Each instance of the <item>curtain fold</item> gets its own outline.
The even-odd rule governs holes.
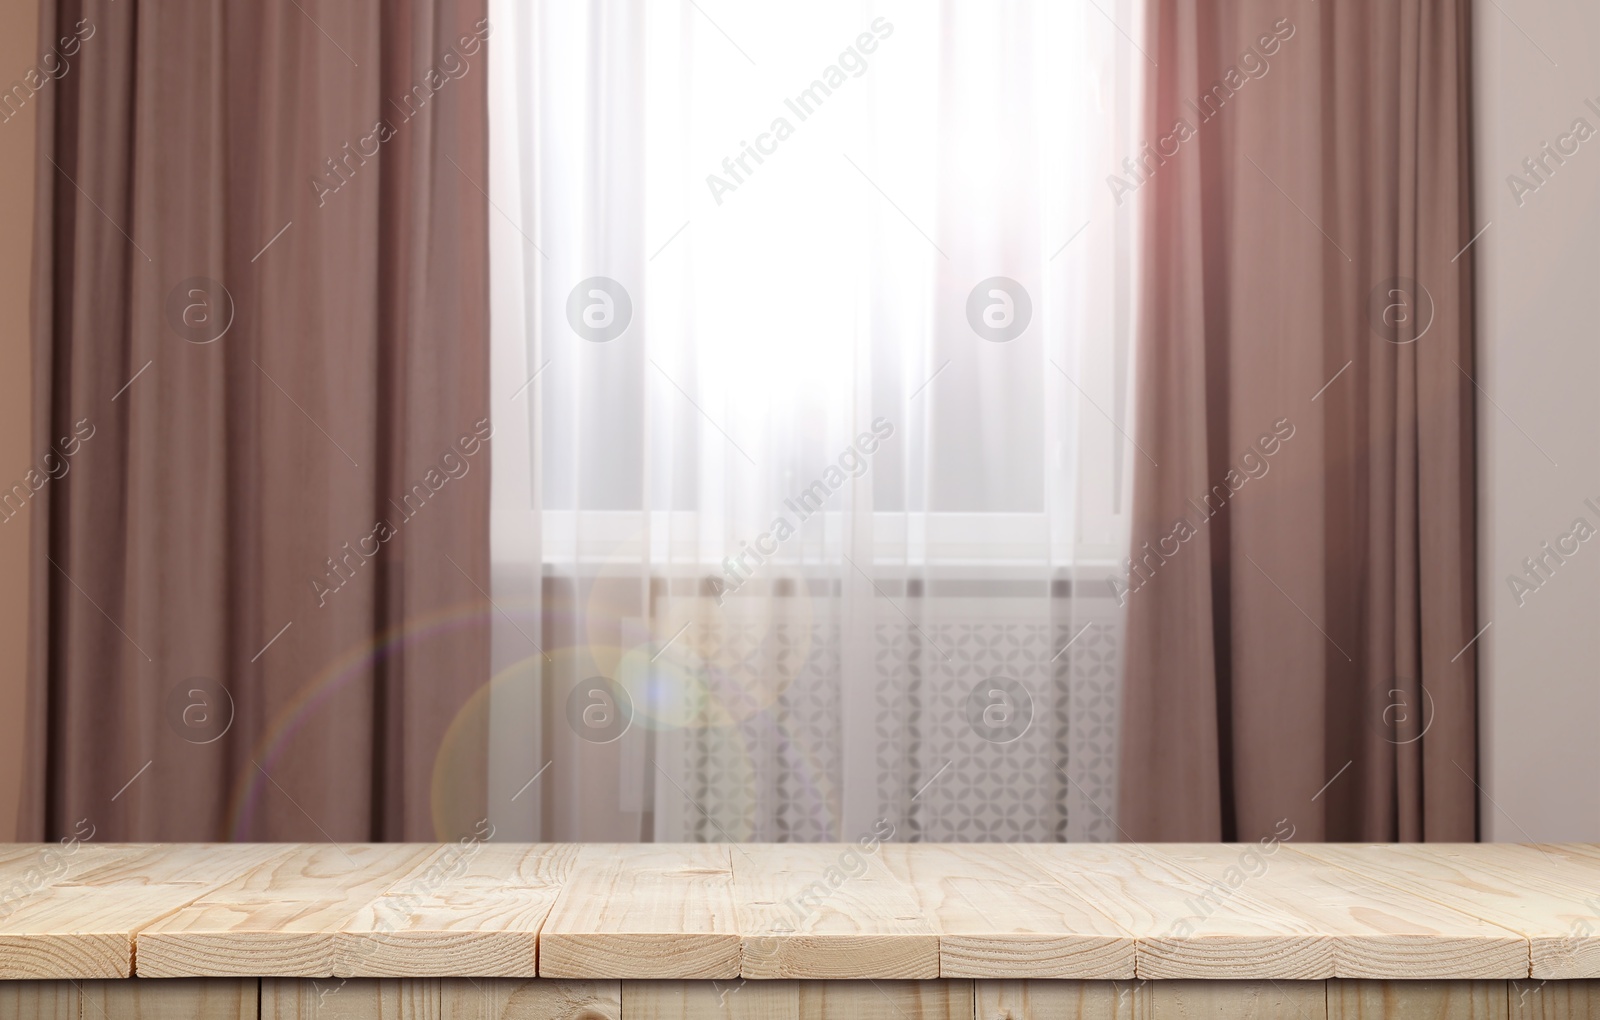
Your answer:
[[[1263,2],[1152,2],[1146,130],[1157,151],[1140,166],[1146,213],[1136,365],[1137,439],[1152,457],[1136,462],[1131,552],[1123,580],[1128,622],[1119,818],[1126,839],[1249,841],[1288,821],[1300,840],[1472,840],[1476,835],[1475,519],[1472,246],[1468,10],[1465,0],[1366,0],[1285,10]]]
[[[36,491],[28,779],[20,823],[26,839],[55,838],[88,822],[99,840],[432,840],[471,831],[486,812],[481,687],[487,674],[488,400],[486,14],[482,0],[237,5],[215,2],[90,4],[47,0],[42,19],[47,42],[76,33],[83,41],[70,70],[43,93],[36,297],[36,438],[57,448],[64,469]]]

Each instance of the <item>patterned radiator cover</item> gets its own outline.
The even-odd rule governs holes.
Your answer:
[[[662,840],[852,841],[871,820],[847,817],[845,792],[865,783],[875,819],[888,819],[901,841],[1114,841],[1121,614],[1112,598],[931,597],[911,599],[874,598],[872,618],[855,655],[846,655],[840,619],[788,618],[781,609],[772,621],[737,621],[718,613],[703,638],[724,650],[722,676],[705,676],[703,702],[687,711],[693,723],[681,732],[677,775],[696,810],[670,813]],[[972,691],[978,686],[980,708],[989,702],[994,677],[1010,678],[1026,690],[1032,712],[1017,709],[1018,701],[973,725]],[[851,741],[872,741],[872,753],[845,754],[846,731]],[[979,733],[991,720],[1005,723],[998,734],[1000,743]]]

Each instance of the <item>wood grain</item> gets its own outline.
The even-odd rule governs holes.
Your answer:
[[[1295,852],[1517,931],[1530,942],[1531,975],[1536,978],[1592,977],[1600,973],[1600,859],[1572,858],[1564,853],[1527,846],[1487,844],[1433,844],[1429,845],[1315,845],[1295,848]]]
[[[973,982],[961,980],[917,981],[797,981],[799,1020],[832,1020],[845,1017],[861,1020],[906,1020],[909,1016],[925,1020],[970,1020],[973,1016]]]
[[[1008,845],[883,844],[878,854],[884,865],[911,895],[920,913],[931,921],[939,936],[939,975],[945,977],[1005,977],[1132,979],[1135,972],[1135,941],[1131,933],[1050,877],[1031,856],[1007,851]]]
[[[1592,861],[1600,861],[1600,843],[1548,843],[1546,844],[1512,844],[1516,845],[1530,845],[1566,858],[1586,858]]]
[[[1600,1016],[1600,981],[1371,981],[1334,979],[1324,982],[1181,980],[1123,982],[1058,980],[818,981],[782,980],[574,982],[518,978],[324,979],[267,978],[259,982],[246,979],[130,979],[101,981],[0,981],[0,1020],[244,1020],[258,1016],[272,1020],[614,1020],[674,1020],[718,1016],[733,1020],[794,1020],[829,1017],[882,1017],[898,1020],[973,1018],[977,1020],[1163,1020],[1292,1018],[1302,1020],[1588,1020]]]
[[[721,1017],[730,1020],[956,1020],[971,1020],[973,1013],[972,981],[822,981],[737,979],[731,982],[623,982],[623,1020],[699,1020],[706,1017]]]
[[[80,1020],[80,994],[78,984],[70,981],[13,980],[0,982],[0,1020]]]
[[[928,979],[940,976],[940,936],[913,892],[876,857],[891,848],[883,843],[871,852],[856,844],[770,844],[741,846],[733,855],[735,909],[743,939],[740,975],[747,978],[861,979]]]
[[[81,1016],[103,1020],[254,1020],[258,1015],[258,979],[203,978],[202,979],[91,981],[81,983]]]
[[[85,844],[67,858],[66,874],[57,885],[64,887],[82,887],[123,890],[167,886],[212,888],[237,878],[254,867],[292,852],[294,844]]]
[[[1507,988],[1509,1017],[1513,1020],[1593,1020],[1600,1017],[1600,981],[1586,980],[1547,981],[1543,980],[1509,981]]]
[[[790,981],[749,981],[737,978],[723,981],[622,981],[622,1020],[687,1020],[704,1017],[719,1017],[725,1020],[795,1020],[798,1016],[798,993]]]
[[[537,973],[537,936],[579,852],[575,844],[507,845],[452,843],[423,859],[385,891],[360,908],[339,930],[336,974],[363,977],[442,977],[463,976],[534,977]]]
[[[127,977],[132,973],[136,931],[176,910],[277,851],[257,846],[229,847],[224,853],[203,844],[168,847],[80,844],[69,851],[56,844],[48,844],[12,853],[0,868],[0,881],[9,888],[0,917],[0,980],[36,978],[89,979]]]
[[[1334,980],[1327,983],[1327,1015],[1330,1020],[1507,1020],[1507,982],[1481,981],[1380,981]]]
[[[1152,1001],[1152,1016],[1157,1020],[1308,1020],[1325,1020],[1330,1014],[1326,998],[1325,982],[1316,981],[1252,981],[1177,980],[1149,982],[1146,987]]]
[[[710,844],[584,845],[544,924],[539,943],[539,973],[543,977],[729,979],[739,974],[740,942],[733,899],[733,878],[727,846]]]
[[[1333,945],[1316,927],[1239,897],[1228,885],[1232,873],[1216,878],[1201,876],[1152,846],[1091,844],[1019,845],[1014,848],[1037,862],[1053,879],[1136,936],[1136,975],[1141,978],[1253,978],[1277,980],[1325,978],[1335,973]],[[1243,855],[1243,848],[1233,847],[1233,856]]]
[[[569,982],[531,979],[497,978],[474,979],[458,978],[384,979],[355,978],[323,980],[301,979],[270,979],[262,982],[261,1020],[620,1020],[620,982]]]
[[[584,980],[876,979],[1256,979],[1483,980],[1600,978],[1600,847],[1585,845],[1240,846],[1208,845],[518,845],[469,842],[445,845],[104,845],[0,847],[0,980],[226,977],[546,977]]]
[[[146,977],[229,976],[344,976],[341,931],[367,905],[437,851],[438,847],[400,844],[319,844],[292,846],[283,854],[267,859],[138,932],[139,974]]]
[[[622,1020],[687,1020],[704,1017],[719,1017],[725,1020],[798,1020],[798,992],[793,981],[753,981],[736,978],[724,981],[622,981]]]
[[[1194,929],[1200,940],[1213,932],[1225,934],[1234,917],[1278,924],[1284,932],[1305,933],[1327,944],[1332,971],[1307,976],[1388,979],[1507,979],[1528,974],[1528,941],[1520,933],[1360,874],[1340,869],[1281,845],[1257,867],[1240,847],[1217,844],[1165,844],[1159,851],[1206,881],[1216,911]],[[1227,961],[1224,976],[1232,978],[1265,978],[1247,960]],[[1168,939],[1150,945],[1167,950],[1166,960],[1180,953],[1187,939]],[[1141,977],[1208,976],[1172,973],[1166,968],[1140,969]]]
[[[1151,1020],[1153,1007],[1150,982],[1135,981],[1006,980],[974,980],[975,1020]]]

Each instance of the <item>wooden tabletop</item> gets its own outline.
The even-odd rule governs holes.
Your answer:
[[[1578,845],[869,844],[463,844],[0,845],[0,979],[82,979],[128,977],[542,977],[599,979],[866,978],[1258,979],[1389,978],[1600,978],[1600,846]]]

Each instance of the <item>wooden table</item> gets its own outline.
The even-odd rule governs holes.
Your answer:
[[[1366,1017],[1600,1018],[1600,881],[1600,847],[1585,845],[950,845],[878,844],[531,845],[506,843],[0,846],[0,1018],[347,1018],[806,1017],[967,1018]]]

